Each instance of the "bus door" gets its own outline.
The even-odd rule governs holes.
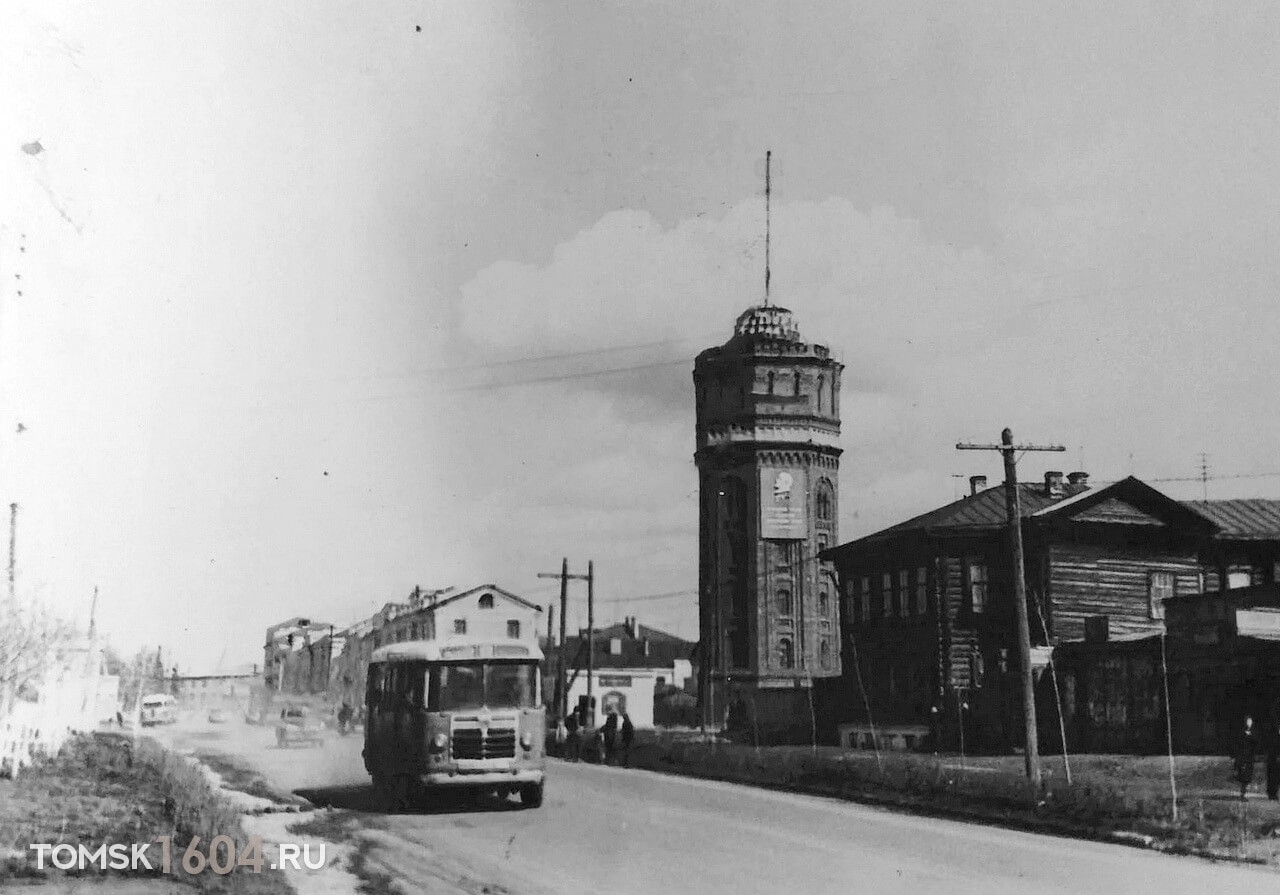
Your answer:
[[[400,762],[416,768],[426,763],[427,745],[425,741],[425,680],[427,668],[425,663],[413,662],[396,664],[394,727],[395,753]]]

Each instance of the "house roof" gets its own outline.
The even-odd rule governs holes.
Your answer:
[[[494,584],[485,584],[456,593],[451,594],[434,604],[422,607],[424,609],[435,609],[463,599],[469,596],[480,594],[481,592],[497,594],[508,600],[515,602],[527,608],[542,612],[542,607],[502,588]]]
[[[1034,518],[1042,520],[1067,519],[1100,523],[1162,525],[1171,522],[1186,527],[1213,530],[1213,520],[1172,499],[1132,476],[1104,487],[1057,495],[1048,494],[1040,482],[1018,483],[1019,507],[1022,519]],[[820,555],[827,559],[844,550],[888,540],[910,533],[958,535],[996,530],[1007,526],[1007,511],[1004,485],[997,485],[859,539],[829,549]]]
[[[677,659],[690,659],[695,643],[654,628],[635,623],[635,637],[626,623],[621,623],[595,629],[593,664],[597,668],[670,668]],[[586,629],[575,636],[568,636],[565,641],[565,656],[574,667],[586,667]],[[613,640],[619,641],[619,654],[611,653]],[[645,655],[644,645],[649,643],[649,653]]]
[[[1258,499],[1232,499],[1234,500],[1184,501],[1183,504],[1204,516],[1219,526],[1218,540],[1280,540],[1280,500]]]

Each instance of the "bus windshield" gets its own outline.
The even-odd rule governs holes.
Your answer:
[[[435,665],[431,667],[428,710],[446,711],[483,706],[529,708],[535,707],[537,674],[537,664],[508,662],[475,662]]]

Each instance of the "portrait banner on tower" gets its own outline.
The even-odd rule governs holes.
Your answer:
[[[803,473],[762,467],[759,471],[760,479],[761,537],[768,539],[804,539],[808,537],[807,486]]]

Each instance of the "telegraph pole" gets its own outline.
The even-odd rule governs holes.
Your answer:
[[[594,727],[596,716],[594,698],[593,694],[594,684],[594,576],[593,561],[589,560],[586,578],[588,589],[588,638],[587,661],[587,695],[588,709],[592,714],[591,722]]]
[[[1015,451],[1066,451],[1065,446],[1014,445],[1011,429],[1005,428],[1002,433],[1001,443],[997,445],[960,443],[956,444],[957,450],[997,450],[1002,454],[1005,470],[1006,509],[1011,538],[1015,603],[1022,682],[1025,737],[1025,759],[1026,773],[1035,793],[1039,792],[1041,780],[1033,678],[1025,580],[1020,504],[1016,471]]]
[[[568,702],[565,647],[566,641],[567,607],[567,590],[569,580],[586,580],[588,584],[588,606],[589,628],[593,627],[593,564],[589,561],[587,574],[570,574],[568,570],[568,560],[566,556],[562,561],[561,571],[557,573],[538,573],[538,578],[560,579],[560,640],[558,652],[556,687],[558,691],[557,701],[557,710],[562,720],[568,713],[567,706]],[[588,657],[588,696],[590,697],[592,688],[591,671],[592,658],[589,650]]]

